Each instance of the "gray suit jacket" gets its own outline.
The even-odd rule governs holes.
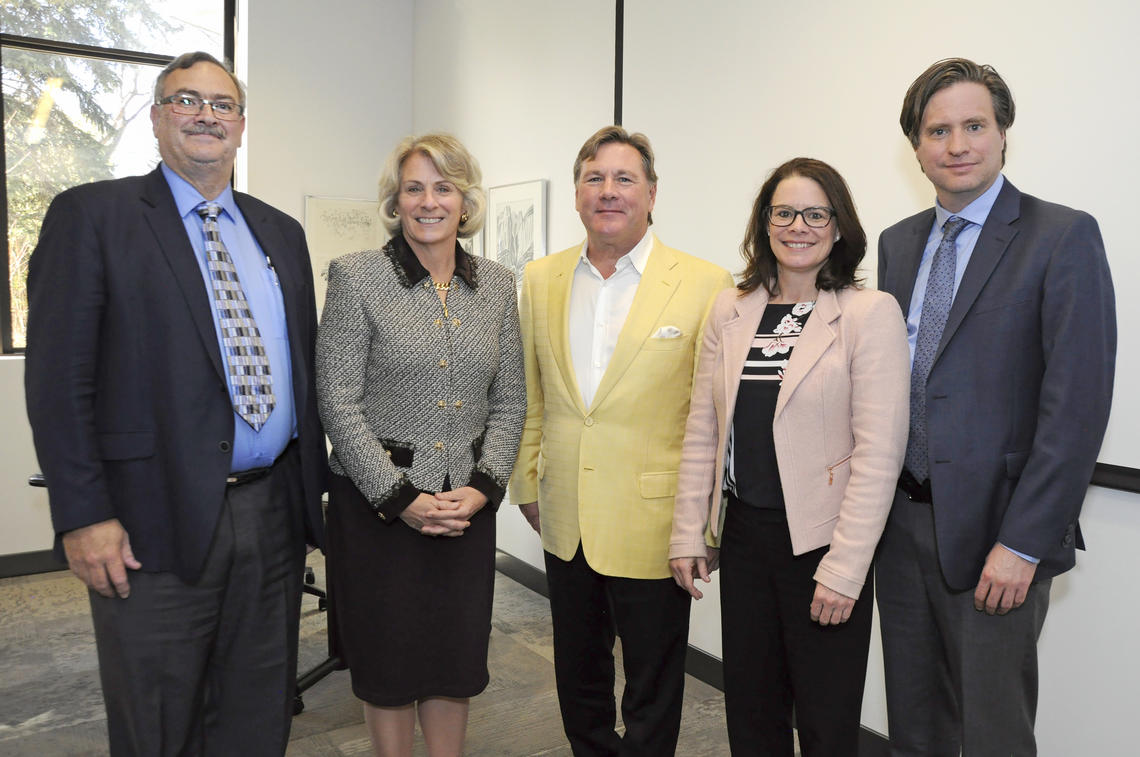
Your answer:
[[[950,586],[963,591],[976,585],[987,554],[996,542],[1041,559],[1035,577],[1048,578],[1073,567],[1076,547],[1084,548],[1077,521],[1108,420],[1114,376],[1116,329],[1113,287],[1098,225],[1088,214],[1022,194],[1007,179],[983,227],[953,303],[926,388],[930,473],[939,556],[943,573]],[[895,296],[907,314],[919,264],[935,216],[932,208],[884,230],[879,241],[879,287]]]

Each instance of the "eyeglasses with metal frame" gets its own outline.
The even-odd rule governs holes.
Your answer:
[[[796,216],[802,217],[806,225],[813,228],[825,228],[835,216],[835,211],[827,207],[810,207],[799,211],[787,205],[767,206],[765,210],[769,222],[774,226],[783,227],[791,226],[795,221]]]
[[[211,100],[184,93],[178,93],[156,100],[156,105],[170,105],[173,113],[180,115],[198,115],[204,106],[209,106],[215,118],[220,120],[233,121],[240,119],[244,113],[244,106],[231,100]]]

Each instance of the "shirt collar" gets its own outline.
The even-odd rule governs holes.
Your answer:
[[[1001,173],[989,188],[977,198],[960,211],[956,213],[952,213],[944,208],[936,199],[935,205],[936,223],[938,229],[942,229],[946,221],[952,217],[959,217],[979,226],[983,226],[1004,184],[1004,176]]]
[[[645,234],[637,244],[617,261],[616,268],[621,269],[631,264],[639,275],[644,274],[653,245],[654,237],[650,229]],[[579,258],[579,264],[592,265],[587,257],[588,239],[581,246]]]
[[[412,288],[428,277],[429,273],[416,256],[402,234],[396,234],[385,246],[384,250],[392,261],[401,282],[406,288]],[[477,288],[476,266],[472,257],[456,242],[456,256],[455,275],[461,279],[472,289]]]
[[[165,164],[161,163],[161,170],[170,188],[180,217],[185,218],[195,211],[199,205],[207,201],[195,187]],[[220,205],[222,209],[232,219],[238,218],[238,212],[231,185],[227,183],[220,195],[210,202]]]

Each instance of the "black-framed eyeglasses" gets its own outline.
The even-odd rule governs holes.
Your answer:
[[[765,209],[768,220],[773,226],[782,227],[791,226],[795,221],[796,216],[802,217],[806,225],[813,228],[822,228],[827,226],[835,215],[835,211],[827,207],[811,207],[800,210],[784,205],[769,206]]]
[[[173,112],[179,115],[198,115],[204,106],[209,106],[217,119],[231,121],[240,119],[245,111],[243,106],[231,100],[211,100],[183,93],[179,93],[157,100],[156,105],[170,105]]]

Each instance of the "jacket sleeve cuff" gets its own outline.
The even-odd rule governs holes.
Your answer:
[[[849,598],[858,599],[862,592],[864,581],[857,581],[840,575],[821,562],[813,577],[815,581]]]
[[[687,557],[707,557],[707,545],[703,535],[695,537],[671,540],[668,552],[668,560]]]
[[[481,470],[477,469],[472,472],[471,477],[467,485],[481,492],[488,500],[486,507],[493,512],[497,512],[498,508],[502,501],[505,495],[505,489],[495,482],[493,478]]]
[[[405,479],[384,496],[371,500],[369,504],[374,513],[383,521],[390,525],[398,520],[400,515],[415,499],[421,492]]]

